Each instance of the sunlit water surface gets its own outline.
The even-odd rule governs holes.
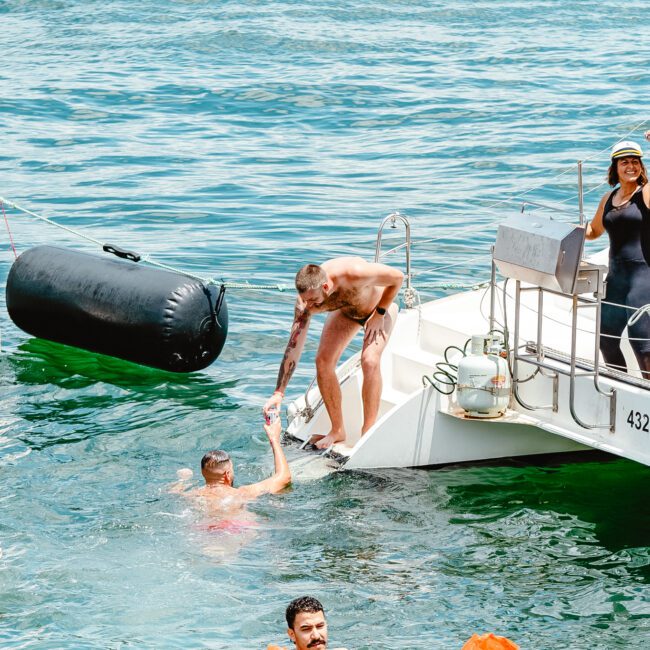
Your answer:
[[[602,192],[609,145],[648,119],[650,22],[645,2],[423,2],[280,2],[6,0],[0,3],[2,175],[0,195],[102,241],[110,241],[202,275],[255,284],[289,284],[300,264],[350,254],[372,257],[378,223],[390,210],[402,209],[413,221],[415,278],[425,300],[443,294],[445,284],[470,284],[487,278],[489,249],[497,221],[518,209],[517,197],[564,203],[577,219],[575,160],[585,159],[586,211],[592,213]],[[0,302],[0,641],[5,648],[265,648],[268,642],[285,643],[283,610],[290,599],[309,592],[325,602],[333,644],[351,648],[459,648],[472,633],[491,631],[509,636],[525,648],[645,648],[650,640],[650,471],[624,460],[589,459],[584,462],[337,474],[313,481],[299,476],[289,493],[260,499],[251,509],[259,525],[239,535],[212,534],[199,507],[167,490],[180,467],[195,467],[205,450],[223,446],[233,454],[240,483],[266,477],[272,465],[259,418],[260,403],[272,391],[292,312],[292,292],[233,290],[228,293],[231,327],[225,351],[209,370],[179,377],[29,338],[13,326]],[[9,209],[6,214],[18,252],[45,242],[93,250],[92,244]],[[320,322],[316,323],[291,388],[295,395],[310,382]],[[0,272],[3,287],[14,254],[2,230]]]

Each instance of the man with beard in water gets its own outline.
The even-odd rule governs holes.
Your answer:
[[[275,391],[263,407],[265,413],[280,407],[286,388],[302,353],[311,316],[317,313],[329,312],[322,332],[316,359],[316,366],[318,386],[331,422],[330,433],[313,441],[317,448],[324,449],[346,439],[341,402],[341,391],[336,373],[336,366],[343,351],[361,328],[365,329],[361,360],[363,379],[362,395],[364,418],[361,432],[362,436],[375,423],[379,409],[382,387],[380,361],[396,319],[398,308],[393,302],[400,290],[404,277],[401,271],[380,263],[370,263],[358,257],[342,257],[326,261],[322,265],[308,264],[299,270],[294,281],[298,294],[291,333],[280,368]]]
[[[315,598],[308,596],[304,596],[291,601],[286,610],[287,634],[295,645],[296,650],[314,649],[319,650],[327,650],[328,632],[322,604]],[[269,645],[266,650],[287,650],[283,647]],[[345,648],[337,648],[336,650],[345,650]]]

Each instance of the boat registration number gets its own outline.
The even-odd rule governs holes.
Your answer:
[[[630,410],[626,421],[630,427],[637,430],[641,430],[645,432],[650,432],[650,415],[633,410]]]

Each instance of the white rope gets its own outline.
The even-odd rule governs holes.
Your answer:
[[[10,207],[36,218],[53,226],[57,227],[77,236],[87,240],[99,246],[103,246],[102,242],[73,229],[53,221],[41,215],[37,214],[10,201],[5,198],[0,196],[0,203],[3,203]]]
[[[467,264],[478,261],[482,259],[490,253],[484,251],[481,255],[457,262],[444,265],[430,269],[413,273],[412,276],[414,277],[422,275],[434,273],[438,271],[450,268]]]
[[[211,277],[205,277],[155,260],[149,255],[142,255],[142,261],[156,267],[183,274],[189,277],[196,279],[205,284],[221,284],[231,289],[266,290],[277,290],[281,292],[288,290],[288,285],[280,283],[276,284],[252,284],[248,281],[242,282],[228,282],[223,279],[217,280]],[[8,206],[76,236],[93,243],[102,248],[104,243],[75,229],[63,225],[25,208],[1,196],[0,202]],[[488,210],[503,204],[519,201],[521,197],[550,184],[555,180],[564,176],[575,169],[578,165],[574,164],[543,183],[532,187],[513,198],[503,199],[485,207]],[[492,223],[462,228],[442,236],[411,242],[415,246],[431,243],[463,234],[480,231],[499,225]],[[446,289],[464,289],[482,287],[483,283],[472,285],[457,285],[453,283],[431,285],[419,285],[425,288]],[[420,272],[416,275],[431,273],[476,261],[479,257],[463,261],[445,265]],[[614,143],[622,141],[648,123],[645,119]],[[382,254],[382,257],[396,252],[405,247],[406,242]],[[586,158],[582,161],[590,160],[599,156],[608,151],[610,146]],[[586,195],[602,186],[604,182],[587,191]],[[558,203],[565,203],[577,197],[573,196]]]
[[[621,142],[644,126],[650,123],[648,120],[643,120],[632,129],[622,136],[612,145],[590,156],[584,158],[583,162],[597,157],[601,155],[606,152],[610,151],[611,147]]]
[[[247,281],[241,283],[224,281],[209,277],[202,276],[174,266],[160,262],[154,259],[149,255],[142,255],[141,260],[146,263],[153,266],[185,275],[201,282],[206,285],[215,284],[223,284],[226,288],[233,289],[258,289],[265,290],[272,289],[280,291],[287,291],[288,285],[282,284],[252,284]],[[104,243],[80,231],[61,224],[21,206],[12,201],[0,196],[0,202],[12,208],[35,218],[48,224],[61,229],[73,235],[86,240],[102,248]]]
[[[198,280],[204,284],[208,285],[213,284],[218,284],[220,283],[213,278],[207,278],[167,264],[159,262],[151,258],[151,255],[142,255],[140,260],[153,266],[174,272],[179,273]]]
[[[532,187],[526,190],[512,198],[502,199],[487,206],[482,209],[489,210],[500,205],[513,202],[519,202],[520,198],[534,191],[542,188],[550,184],[554,181],[577,169],[577,162],[567,168],[543,183]],[[650,124],[650,120],[643,120],[632,129],[618,139],[614,144],[622,141],[646,125]],[[612,144],[590,156],[583,158],[582,162],[594,159],[611,150]],[[425,240],[413,243],[431,243],[449,237],[449,235]],[[471,232],[480,230],[484,226],[473,226],[455,232]],[[594,191],[606,183],[605,181],[583,194],[587,194]],[[564,203],[577,198],[577,194],[563,201]]]
[[[413,246],[418,246],[445,240],[458,235],[484,231],[491,228],[494,229],[500,224],[496,223],[486,223],[474,226],[463,227],[440,236],[411,242]],[[521,201],[520,197],[528,193],[533,190],[530,190],[516,197],[505,199],[488,206],[482,209],[489,210],[498,205],[509,203],[514,203],[519,204]],[[597,190],[608,183],[604,181],[583,193],[583,197]],[[382,254],[382,256],[391,254],[405,247],[405,242]],[[568,198],[555,202],[562,205],[578,198],[577,194]]]
[[[547,320],[555,323],[564,327],[571,328],[570,324],[559,320],[547,315],[543,314],[543,318]],[[623,337],[609,334],[605,334],[601,332],[600,337],[623,340]],[[588,334],[595,334],[595,330],[589,330],[578,327],[576,327],[576,331]],[[521,302],[521,307],[530,311],[536,314],[538,310]],[[602,301],[603,303],[626,309],[636,309],[636,308]],[[648,338],[632,337],[627,336],[627,340],[632,341],[648,341]],[[510,299],[514,301],[514,296],[506,291],[506,293]],[[648,308],[650,311],[650,305],[646,305],[640,309]]]
[[[484,287],[490,284],[489,279],[472,284],[462,284],[450,282],[448,283],[426,283],[417,285],[418,289],[430,289],[453,290],[476,290]]]
[[[635,311],[628,321],[627,325],[630,326],[634,325],[642,316],[650,311],[650,304],[646,304]]]
[[[251,284],[247,282],[240,283],[224,281],[223,284],[226,288],[233,289],[244,289],[267,290],[276,290],[283,292],[293,288],[291,285],[282,283],[265,285],[261,284],[257,285]]]
[[[280,292],[285,292],[292,289],[292,285],[283,283],[267,284],[253,284],[249,281],[239,282],[230,282],[226,280],[207,277],[190,272],[184,269],[157,261],[149,255],[142,255],[141,260],[150,265],[191,277],[207,285],[214,284],[222,284],[226,289],[263,290],[276,290]],[[101,248],[104,244],[100,241],[75,229],[65,226],[25,208],[5,198],[0,196],[0,201],[8,206],[42,221],[93,243]],[[417,285],[422,288],[438,290],[464,290],[480,288],[484,283],[464,284],[447,282],[445,283],[428,283]],[[439,270],[445,266],[433,270]],[[458,264],[451,264],[450,267]]]
[[[608,180],[604,180],[597,185],[596,185],[590,189],[583,192],[583,197],[597,190],[603,186],[608,184]],[[579,195],[577,193],[566,199],[557,201],[557,202],[562,204],[577,199]]]
[[[570,166],[570,167],[559,173],[547,181],[536,186],[532,187],[513,198],[503,199],[485,207],[484,209],[489,210],[497,206],[510,202],[517,199],[517,197],[521,197],[546,186],[550,184],[555,180],[573,171],[577,166],[577,162]]]
[[[638,309],[637,307],[626,305],[616,303],[608,301],[602,300],[600,304],[604,304],[632,311]]]
[[[487,315],[485,314],[483,304],[488,293],[487,289],[483,295],[480,302],[479,309],[480,312],[486,322],[489,320]],[[619,370],[626,373],[628,372],[627,366],[610,363],[606,363],[607,367]],[[503,305],[501,302],[501,292],[497,292],[497,302],[502,314],[504,312]],[[527,343],[527,339],[521,335],[518,341],[514,343],[520,346]],[[556,320],[544,315],[543,317],[546,319],[568,327],[566,323]],[[495,317],[495,323],[501,326],[505,331],[507,327],[507,323],[502,323]],[[582,330],[578,327],[576,331],[582,331],[591,334],[595,334],[595,331]],[[612,335],[605,335],[601,333],[601,336],[612,338],[622,339],[622,337],[616,337]],[[534,309],[522,304],[522,307],[527,308],[536,313]],[[631,341],[636,340],[646,340],[644,339],[627,338]],[[506,291],[506,295],[511,298],[513,296]],[[488,289],[489,289],[489,281],[488,284]]]

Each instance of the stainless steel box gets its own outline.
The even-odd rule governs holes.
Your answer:
[[[596,265],[583,261],[579,267],[574,293],[579,294],[591,293],[603,297],[605,292],[604,281],[607,271],[607,266]]]
[[[512,217],[499,225],[494,252],[494,261],[501,275],[552,290],[568,294],[574,294],[585,238],[585,229],[578,226],[556,221],[546,217],[520,214]]]

